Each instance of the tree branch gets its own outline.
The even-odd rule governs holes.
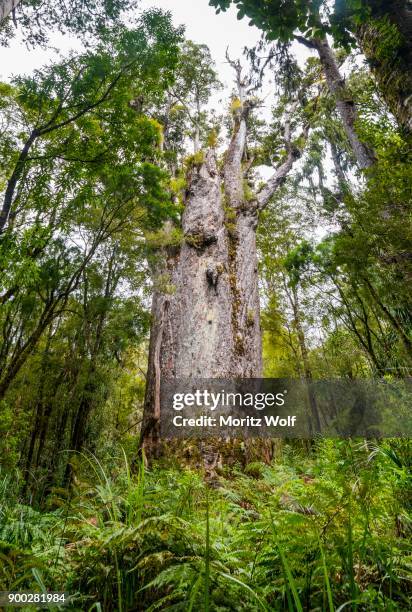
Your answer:
[[[294,101],[291,106],[285,117],[284,128],[284,142],[287,153],[285,161],[279,166],[263,188],[258,192],[257,197],[258,209],[262,210],[266,207],[277,190],[285,181],[287,176],[297,159],[301,158],[303,147],[299,148],[292,142],[291,118],[299,103],[298,101]],[[306,124],[303,129],[299,137],[306,143],[310,125]]]
[[[316,44],[311,40],[299,35],[295,35],[294,38],[296,41],[302,44],[308,48],[314,50],[318,49],[317,48]]]

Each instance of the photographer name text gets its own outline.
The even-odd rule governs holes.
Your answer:
[[[278,416],[266,415],[262,417],[248,416],[240,418],[237,417],[220,415],[218,418],[207,415],[202,415],[195,418],[185,417],[181,415],[176,415],[173,419],[173,425],[176,427],[249,427],[296,427],[297,416],[290,416],[283,418]]]

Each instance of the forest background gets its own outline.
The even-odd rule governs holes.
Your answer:
[[[199,368],[207,375],[399,380],[411,376],[412,347],[410,298],[411,260],[412,7],[408,1],[215,0],[192,3],[169,2],[172,14],[162,11],[155,2],[50,0],[46,2],[1,0],[1,38],[10,73],[0,85],[0,179],[2,194],[0,217],[0,590],[59,590],[71,593],[73,610],[408,610],[411,606],[411,456],[409,440],[323,440],[222,445],[213,451],[213,466],[204,472],[204,451],[193,441],[161,449],[156,433],[156,382],[161,376],[181,375]],[[207,335],[190,327],[193,316],[211,309],[219,322],[219,343],[227,352],[211,351]],[[173,14],[197,10],[210,17],[197,23],[199,37],[191,41]],[[213,26],[241,32],[226,53],[229,36],[220,41],[214,58],[200,34],[213,38]],[[23,67],[14,77],[11,50]],[[198,357],[190,359],[188,341]]]

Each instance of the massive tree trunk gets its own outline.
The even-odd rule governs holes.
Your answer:
[[[246,175],[252,164],[245,159],[248,119],[253,104],[245,96],[245,82],[241,77],[241,67],[237,62],[236,67],[239,94],[233,119],[233,134],[227,151],[224,157],[223,172],[219,173],[215,151],[210,149],[193,165],[188,174],[185,207],[182,220],[183,242],[180,247],[169,247],[164,252],[155,275],[146,392],[141,442],[147,456],[154,457],[159,447],[160,389],[161,381],[173,378],[257,378],[262,376],[262,355],[256,236],[259,212],[266,206],[300,154],[292,145],[288,117],[285,126],[287,157],[264,189],[253,197],[244,186]]]
[[[157,272],[152,308],[152,323],[142,439],[147,454],[152,455],[157,447],[160,410],[160,381],[170,378],[236,378],[261,376],[261,335],[257,278],[256,232],[257,224],[256,212],[248,212],[243,205],[243,194],[239,190],[236,209],[227,188],[223,196],[221,178],[217,168],[215,152],[209,149],[202,162],[192,168],[188,176],[187,197],[182,222],[184,241],[180,248],[169,248],[161,272]],[[240,169],[243,150],[236,152],[236,163]],[[243,187],[238,174],[231,186]]]
[[[237,325],[239,296],[241,290],[238,286],[230,253],[232,241],[226,227],[220,175],[217,168],[215,152],[209,149],[200,163],[192,167],[188,177],[187,196],[182,222],[184,241],[179,248],[170,247],[164,255],[164,261],[156,275],[152,311],[152,325],[150,343],[144,418],[142,430],[142,441],[148,454],[157,446],[160,411],[160,381],[170,378],[229,378],[248,375],[251,366],[248,362],[248,372],[242,369],[237,351],[238,333]],[[244,278],[242,286],[249,293],[248,280]],[[255,375],[261,374],[257,363],[253,370]]]
[[[380,90],[388,106],[400,125],[408,134],[412,134],[412,4],[406,0],[395,0],[388,2],[381,0],[365,0],[365,4],[371,9],[371,18],[360,25],[354,27],[360,46],[370,65],[371,69],[375,76]]]

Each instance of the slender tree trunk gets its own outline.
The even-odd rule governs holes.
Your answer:
[[[351,95],[346,86],[344,77],[341,75],[335,55],[326,38],[318,39],[308,39],[302,36],[296,35],[295,39],[302,44],[309,48],[317,51],[330,93],[334,96],[336,108],[341,118],[344,129],[359,167],[365,169],[373,165],[376,160],[373,150],[365,143],[360,140],[356,130],[357,110],[356,105]]]
[[[305,335],[302,324],[300,307],[298,294],[295,286],[293,286],[291,291],[292,293],[290,300],[293,312],[293,320],[297,335],[300,349],[304,375],[308,379],[312,379],[312,372],[309,361],[308,352]]]
[[[309,360],[309,356],[304,329],[302,323],[302,318],[298,293],[296,286],[292,286],[291,290],[291,294],[289,297],[293,312],[293,322],[297,334],[303,368],[304,377],[309,382],[308,393],[308,398],[314,425],[312,433],[320,432],[321,428],[321,422],[319,408],[314,394],[310,384],[313,378],[312,371]]]
[[[0,234],[3,232],[10,214],[11,207],[12,207],[15,190],[19,180],[22,174],[31,148],[39,134],[38,130],[34,129],[31,133],[22,150],[21,151],[11,176],[8,181],[0,214]]]
[[[89,419],[94,407],[96,394],[98,390],[98,383],[96,380],[99,356],[101,355],[103,344],[103,333],[108,311],[104,308],[99,315],[96,324],[96,329],[94,338],[89,347],[90,355],[90,360],[87,367],[86,382],[82,391],[81,397],[72,427],[69,449],[73,451],[80,451],[85,441]],[[114,246],[109,260],[104,293],[102,297],[107,301],[112,297],[117,285],[117,281],[115,277],[115,263],[117,251],[116,245]],[[70,462],[67,462],[65,471],[64,480],[67,485],[72,479],[72,466]],[[85,325],[87,321],[87,309],[88,305],[86,296],[84,301],[85,317]]]
[[[198,123],[195,127],[194,142],[194,152],[195,154],[199,152],[200,150],[200,131]]]
[[[61,372],[54,382],[54,391],[48,399],[46,406],[44,408],[39,430],[38,435],[38,442],[36,456],[34,463],[34,467],[37,468],[45,462],[42,460],[44,447],[46,442],[47,435],[49,431],[52,414],[56,395],[61,384],[64,378],[64,372]]]
[[[0,399],[3,399],[8,389],[38,342],[47,326],[54,320],[57,303],[46,305],[37,326],[29,337],[20,349],[10,361],[9,365],[4,370],[3,375],[0,380]]]
[[[36,443],[43,416],[44,408],[44,389],[48,372],[47,367],[49,359],[49,355],[52,332],[51,326],[50,326],[45,348],[41,362],[41,367],[39,383],[39,388],[37,396],[37,400],[35,406],[35,411],[29,446],[24,466],[24,479],[23,496],[26,492],[30,478],[29,475],[31,467]]]
[[[406,330],[396,316],[392,313],[390,308],[385,305],[373,285],[366,276],[362,278],[368,288],[373,299],[385,315],[400,339],[404,347],[409,363],[412,363],[412,341],[409,335],[409,330],[407,325]]]
[[[58,422],[55,430],[53,448],[51,454],[48,458],[48,463],[47,468],[50,480],[55,480],[62,456],[61,451],[63,448],[68,449],[68,443],[66,440],[67,423],[69,419],[69,409],[64,409],[59,416]],[[61,483],[64,483],[64,475],[62,475]],[[66,462],[65,467],[68,466]]]
[[[162,344],[166,318],[169,302],[160,289],[155,289],[153,295],[152,301],[151,316],[152,321],[150,335],[148,362],[148,367],[146,375],[146,384],[143,416],[140,439],[140,447],[143,447],[147,456],[152,457],[156,456],[158,451],[159,435],[160,401],[161,368],[160,363],[160,352]]]
[[[365,169],[371,166],[375,163],[375,157],[371,148],[360,140],[356,130],[357,111],[356,106],[345,84],[345,81],[340,72],[337,64],[335,55],[326,38],[313,40],[313,44],[317,51],[327,81],[328,87],[335,100],[337,110],[341,118],[344,129],[358,164],[361,169]]]
[[[340,191],[341,192],[347,191],[348,187],[348,183],[340,161],[339,156],[338,150],[335,143],[332,140],[328,143],[330,144],[332,160],[333,162],[334,168]]]
[[[36,346],[46,328],[64,308],[71,294],[78,286],[81,275],[94,254],[101,241],[99,240],[94,242],[79,268],[73,273],[64,290],[57,296],[52,293],[48,298],[35,328],[23,344],[15,352],[8,365],[0,373],[0,400],[3,399],[9,387]]]

